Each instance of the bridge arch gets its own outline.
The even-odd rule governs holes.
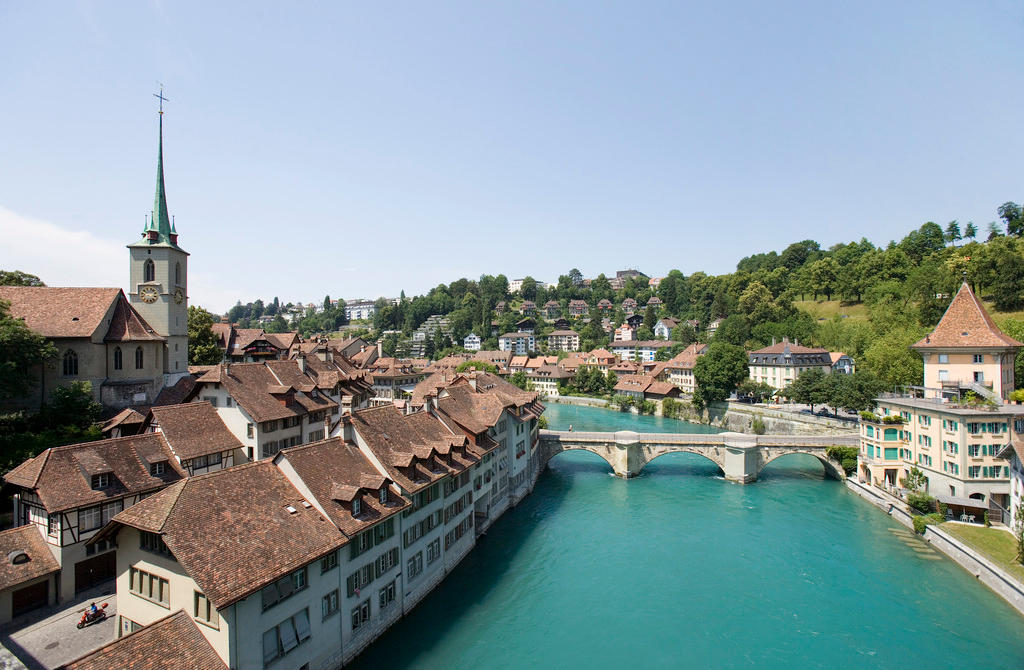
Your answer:
[[[645,453],[645,460],[637,474],[642,473],[645,468],[654,461],[666,455],[684,453],[693,454],[701,457],[715,466],[724,473],[724,464],[721,459],[716,457],[706,449],[702,449],[698,447],[679,446],[656,451],[657,452],[649,455]]]
[[[841,465],[821,454],[813,450],[794,450],[778,451],[765,449],[757,473],[759,478],[761,472],[768,464],[782,457],[794,454],[803,454],[811,456],[818,460],[823,467],[826,477],[842,481],[846,479],[845,472]]]
[[[560,445],[558,449],[551,452],[546,458],[545,463],[549,462],[555,458],[560,454],[575,451],[585,451],[597,456],[606,463],[611,471],[615,473],[615,465],[608,459],[607,454],[597,449],[589,446],[577,445],[568,446]]]

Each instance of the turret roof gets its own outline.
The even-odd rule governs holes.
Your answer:
[[[932,349],[986,347],[1022,347],[1024,344],[1008,336],[996,325],[987,311],[965,281],[934,330],[924,338],[913,345],[914,349]]]

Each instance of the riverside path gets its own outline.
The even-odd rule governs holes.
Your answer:
[[[798,453],[811,455],[821,462],[828,476],[841,480],[846,478],[842,465],[827,454],[830,447],[855,447],[859,445],[859,435],[845,435],[795,436],[789,435],[753,435],[730,432],[714,434],[658,433],[639,433],[631,431],[603,432],[581,432],[542,430],[540,434],[540,458],[542,466],[559,453],[570,450],[585,450],[596,454],[608,462],[616,475],[627,478],[637,476],[651,460],[668,453],[694,453],[711,460],[722,470],[726,479],[740,483],[750,483],[756,481],[761,470],[773,460],[785,455]]]

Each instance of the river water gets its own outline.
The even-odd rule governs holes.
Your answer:
[[[436,669],[481,668],[836,668],[999,668],[1024,669],[1024,618],[959,567],[904,531],[902,527],[835,481],[824,479],[821,465],[809,455],[785,456],[766,467],[757,483],[744,486],[724,482],[711,462],[692,454],[668,454],[647,465],[642,476],[628,481],[613,477],[610,468],[595,454],[574,451],[556,456],[530,496],[503,516],[437,590],[358,658],[355,667]],[[551,429],[709,432],[707,427],[598,409],[552,404],[547,410]]]

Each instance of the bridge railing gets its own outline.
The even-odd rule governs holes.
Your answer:
[[[805,447],[858,446],[860,439],[858,435],[745,435],[746,440],[753,438],[755,446],[768,447],[774,446]],[[639,443],[675,444],[682,445],[726,445],[732,436],[725,433],[711,434],[689,433],[645,433],[636,433]],[[563,431],[541,430],[540,435],[541,439],[547,438],[577,442],[587,442],[604,443],[615,442],[617,432],[576,431]],[[627,433],[633,431],[618,431]]]

